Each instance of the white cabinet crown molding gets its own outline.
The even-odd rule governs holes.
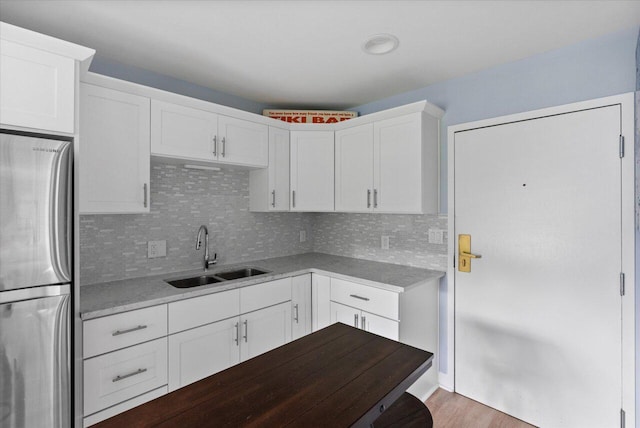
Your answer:
[[[19,27],[0,21],[0,38],[5,40],[46,51],[55,54],[73,59],[80,62],[80,70],[86,73],[96,51],[92,49],[66,41]]]
[[[424,112],[438,119],[443,118],[444,110],[424,100],[361,116],[341,122],[329,124],[293,124],[254,113],[179,94],[95,73],[89,72],[80,77],[82,82],[127,92],[161,101],[173,103],[210,112],[264,124],[274,127],[291,131],[295,130],[304,131],[333,131],[345,129],[364,124],[405,115],[417,112]]]

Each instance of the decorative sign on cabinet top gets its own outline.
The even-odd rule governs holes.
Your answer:
[[[271,109],[263,109],[263,115],[268,117],[290,123],[315,124],[336,123],[357,117],[359,113],[350,111],[309,110],[293,110]]]

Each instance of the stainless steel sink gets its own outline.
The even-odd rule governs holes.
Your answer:
[[[265,274],[270,272],[270,271],[249,267],[242,268],[214,274],[217,275],[216,276],[225,280],[231,280],[250,277]]]
[[[271,272],[266,270],[260,269],[253,267],[244,267],[221,272],[204,274],[191,277],[174,279],[164,281],[177,288],[188,288],[223,282],[228,280],[232,280],[250,277],[265,274]]]
[[[177,288],[188,288],[210,284],[216,283],[225,281],[212,275],[201,275],[199,276],[192,277],[186,278],[167,281],[164,281]]]

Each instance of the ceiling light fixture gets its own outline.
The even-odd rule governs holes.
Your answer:
[[[398,47],[399,43],[398,38],[390,34],[378,34],[370,36],[366,39],[362,46],[363,52],[373,55],[381,55],[389,53],[393,51]]]

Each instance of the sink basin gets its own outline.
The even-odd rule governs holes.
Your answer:
[[[269,273],[270,271],[263,270],[255,268],[243,268],[224,272],[216,273],[216,277],[221,278],[225,280],[231,280],[250,277],[258,275]]]
[[[211,275],[202,275],[200,276],[180,279],[168,281],[164,281],[177,288],[188,288],[221,282],[224,280]]]
[[[270,271],[260,269],[252,267],[245,267],[217,273],[204,274],[192,277],[169,280],[164,281],[177,288],[188,288],[212,284],[225,281],[250,277],[269,273]]]

